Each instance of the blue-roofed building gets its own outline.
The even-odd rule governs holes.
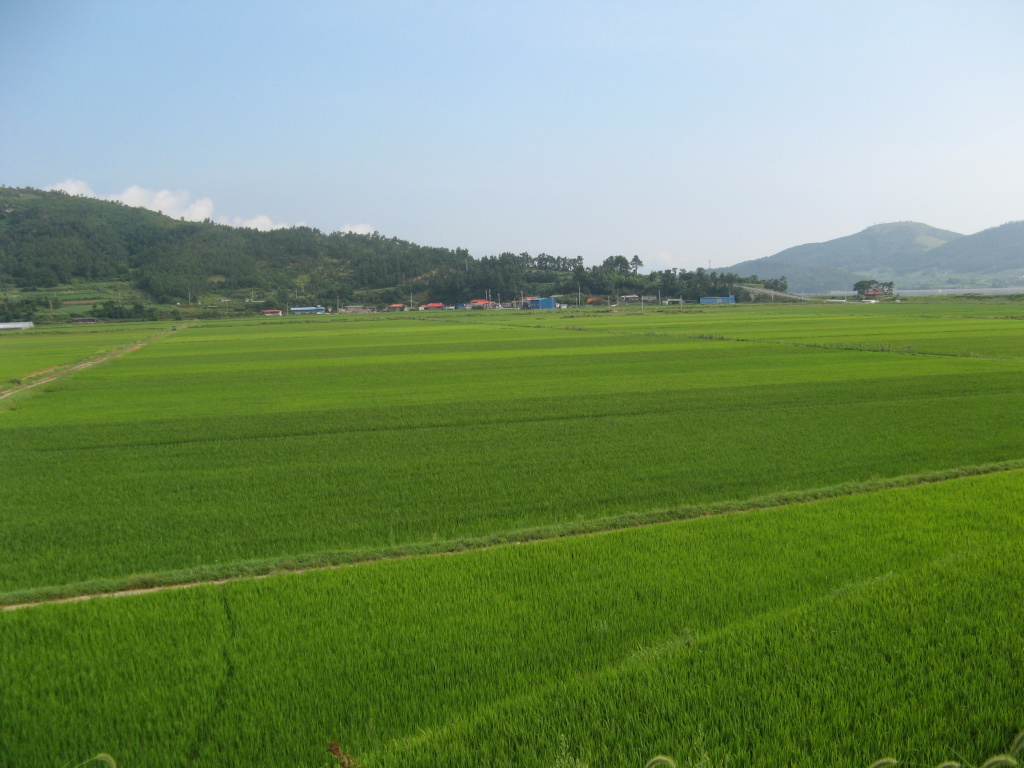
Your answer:
[[[700,298],[700,304],[731,304],[736,303],[734,294],[726,297],[704,297]]]
[[[557,303],[554,298],[529,298],[529,307],[531,310],[536,309],[557,309]]]
[[[318,305],[311,307],[294,307],[290,308],[290,314],[322,314],[326,313],[325,307]]]

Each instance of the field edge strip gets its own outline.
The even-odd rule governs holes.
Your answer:
[[[17,590],[0,593],[0,607],[7,610],[56,602],[132,594],[294,573],[421,556],[454,554],[506,545],[557,539],[659,524],[774,508],[846,496],[850,496],[1024,469],[1024,458],[1001,462],[973,465],[901,476],[843,483],[816,489],[782,492],[745,500],[731,500],[582,520],[442,541],[418,542],[371,549],[334,550],[202,566],[180,570],[141,574]]]

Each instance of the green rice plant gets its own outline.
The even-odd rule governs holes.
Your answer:
[[[776,765],[802,753],[805,736],[827,763],[925,746],[942,722],[969,723],[971,736],[935,743],[931,752],[992,753],[1014,722],[1021,648],[1005,639],[1024,603],[1017,600],[1022,486],[1018,471],[726,516],[436,557],[421,557],[133,597],[43,606],[0,614],[0,763],[33,766],[61,722],[60,760],[103,743],[123,766],[313,764],[321,754],[308,748],[343,732],[347,751],[362,765],[552,765],[559,733],[590,766],[640,764],[656,752],[716,765],[732,760]]]
[[[0,417],[0,490],[6,503],[0,533],[7,544],[0,565],[0,591],[9,591],[205,568],[242,571],[253,561],[329,559],[328,554],[456,540],[625,515],[645,515],[710,503],[736,503],[778,493],[1020,459],[1023,403],[1017,362],[853,353],[834,350],[663,337],[593,334],[482,323],[466,324],[408,320],[271,326],[222,325],[184,330],[120,359],[61,380]]]
[[[156,329],[153,325],[119,325],[106,326],[88,326],[72,328],[39,328],[14,334],[4,332],[0,333],[0,381],[20,382],[76,362],[90,358],[103,352],[137,342],[153,335]]]
[[[365,761],[367,765],[473,765],[480,754],[491,754],[516,743],[521,765],[539,765],[543,756],[522,739],[528,732],[536,743],[552,732],[569,732],[597,764],[626,764],[644,745],[659,744],[677,753],[699,728],[708,733],[713,750],[724,750],[751,765],[866,765],[865,752],[905,752],[913,764],[934,764],[936,753],[989,754],[1009,724],[1018,721],[1021,682],[1013,670],[1021,660],[1021,648],[1003,642],[1002,621],[1019,621],[1019,604],[990,617],[982,595],[1013,601],[1020,593],[1020,582],[1010,577],[1021,564],[1010,549],[998,548],[1000,567],[979,558],[941,564],[874,582],[856,591],[729,627],[691,647],[668,647],[656,657],[632,661],[570,684],[558,684],[479,711],[476,717],[417,742],[393,742],[389,749]],[[933,737],[936,725],[969,721],[972,733],[947,733],[941,741]]]
[[[166,583],[173,573],[239,576],[401,554],[405,559],[132,597],[28,608],[0,614],[0,765],[50,765],[104,747],[132,766],[311,764],[324,755],[306,749],[341,731],[360,765],[550,765],[559,733],[592,765],[641,765],[653,752],[691,757],[690,764],[866,764],[874,754],[897,754],[934,764],[943,754],[992,755],[1019,724],[1021,650],[1004,628],[1020,626],[1021,472],[1022,449],[1019,316],[995,317],[993,308],[892,307],[870,314],[861,307],[765,308],[709,313],[581,314],[567,330],[557,314],[480,313],[441,320],[414,317],[271,324],[210,322],[49,385],[0,414],[0,590],[89,591],[93,583]],[[744,508],[758,511],[578,536],[565,535]],[[955,476],[992,469],[1004,472],[882,491],[898,478]],[[19,371],[62,354],[21,349]],[[485,545],[490,548],[439,557],[409,556]],[[763,510],[771,497],[804,503]],[[502,547],[555,533],[565,538]]]

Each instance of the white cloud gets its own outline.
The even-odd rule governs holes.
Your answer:
[[[681,267],[681,259],[667,252],[659,251],[641,258],[644,264],[643,272],[660,271],[668,269]]]
[[[154,191],[134,185],[117,194],[105,196],[96,194],[85,181],[68,179],[60,183],[45,188],[49,190],[59,190],[74,195],[82,195],[104,200],[117,201],[133,207],[140,207],[159,212],[176,219],[182,218],[188,221],[201,221],[213,218],[214,204],[210,198],[204,197],[193,201],[188,191],[173,191],[165,189]],[[269,216],[261,214],[250,218],[240,217],[229,218],[221,216],[216,219],[220,223],[266,231],[289,227],[289,224],[273,222]],[[368,233],[373,231],[369,225],[361,224],[347,231],[356,231]]]
[[[91,197],[98,197],[85,181],[69,179],[63,182],[45,188],[45,190],[54,191],[62,191],[71,195],[81,195]]]
[[[235,217],[230,219],[226,217],[221,217],[218,219],[219,223],[226,224],[231,226],[248,228],[265,231],[290,227],[290,225],[282,223],[275,223],[267,216],[262,214],[249,219],[244,219],[241,217]]]
[[[363,223],[361,224],[346,224],[339,230],[340,232],[366,235],[371,234],[375,231],[371,224]]]
[[[105,199],[117,200],[131,206],[141,207],[160,212],[173,218],[183,218],[190,221],[201,221],[210,217],[214,208],[211,198],[202,198],[193,202],[189,192],[164,190],[155,191],[147,190],[138,186],[131,186],[119,194],[111,196]]]

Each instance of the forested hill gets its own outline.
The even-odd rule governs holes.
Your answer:
[[[793,291],[822,292],[832,289],[848,289],[855,282],[865,278],[896,281],[901,288],[950,287],[972,287],[1019,285],[1024,271],[1024,222],[1013,222],[967,236],[914,222],[899,222],[875,225],[855,234],[820,243],[811,243],[792,247],[768,257],[736,264],[729,269],[771,276],[785,274]]]
[[[858,280],[866,277],[886,279],[905,274],[904,265],[939,247],[964,237],[960,234],[913,222],[898,222],[875,225],[855,234],[819,243],[810,243],[792,247],[770,256],[737,264],[732,269],[748,269],[762,275],[785,274],[795,291],[822,292],[832,289],[848,289]]]
[[[415,299],[452,304],[486,296],[510,300],[525,295],[577,294],[604,298],[623,293],[647,294],[694,300],[702,296],[734,294],[747,299],[738,273],[672,269],[642,275],[639,257],[610,256],[600,265],[585,267],[582,258],[508,253],[475,259],[465,250],[423,246],[378,234],[326,233],[305,226],[263,232],[214,223],[181,221],[144,209],[60,192],[0,187],[0,283],[23,288],[48,288],[81,281],[130,281],[158,303],[184,301],[212,291],[227,293],[255,290],[266,300],[282,304],[292,301],[332,303],[336,301],[374,304]],[[771,281],[769,287],[785,289],[785,279]]]
[[[347,233],[326,234],[306,226],[264,232],[212,223],[179,221],[145,209],[58,192],[0,187],[0,279],[22,287],[47,287],[79,280],[130,280],[158,301],[181,299],[209,290],[212,281],[225,290],[254,288],[271,291],[301,286],[307,296],[348,296],[353,290],[390,287],[411,281],[445,267],[464,265],[469,255],[465,250],[421,246],[395,238]]]

